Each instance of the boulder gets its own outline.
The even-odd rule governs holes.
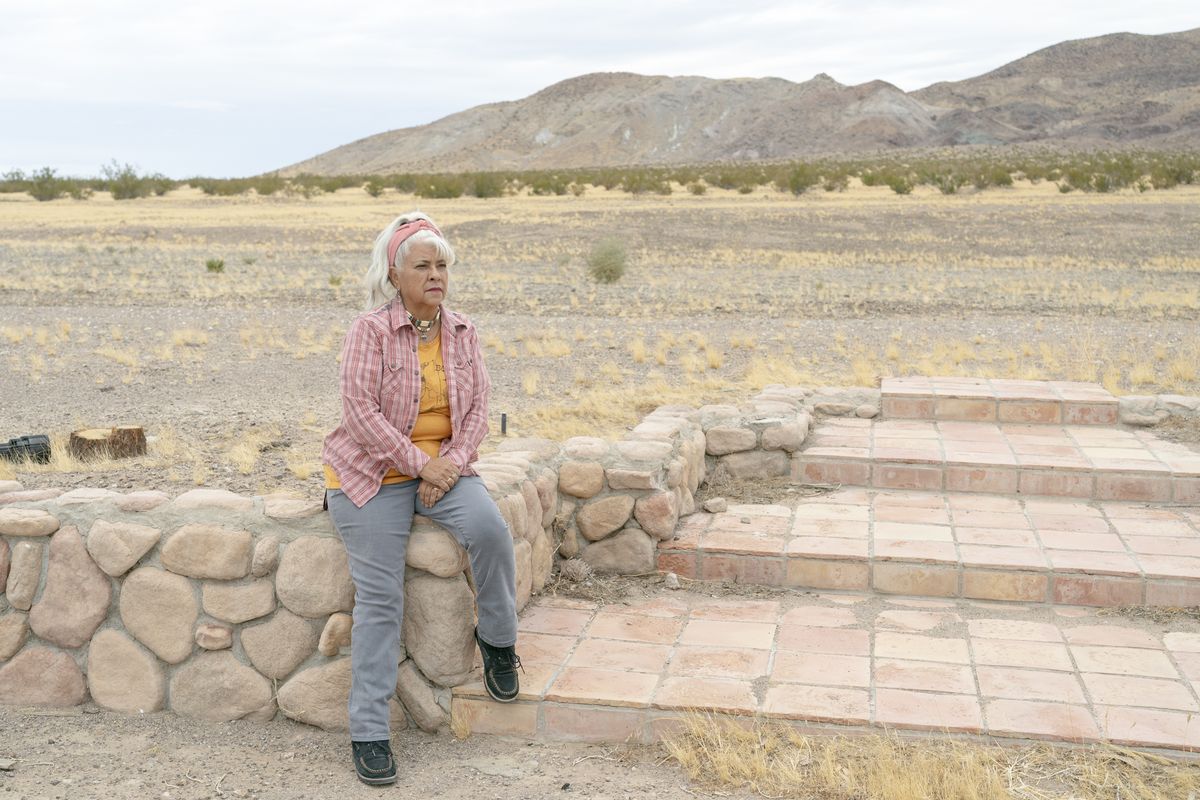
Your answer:
[[[7,601],[14,608],[25,611],[29,610],[40,583],[44,548],[42,542],[21,541],[13,544],[6,590]]]
[[[9,569],[11,559],[11,551],[10,547],[5,539],[0,538],[0,595],[3,595],[6,589]]]
[[[139,513],[151,510],[166,502],[170,499],[166,493],[159,491],[136,491],[123,495],[115,500],[116,507],[122,511]]]
[[[0,535],[27,537],[41,537],[50,535],[59,529],[60,523],[57,517],[42,509],[30,508],[5,507],[0,509]]]
[[[278,689],[278,702],[280,711],[289,718],[330,731],[345,731],[349,729],[348,705],[351,677],[350,657],[345,657],[322,665],[311,667],[295,675]],[[407,727],[404,711],[396,699],[389,699],[391,729],[403,729]]]
[[[352,635],[352,617],[348,614],[339,612],[330,615],[322,631],[318,644],[318,651],[323,655],[330,657],[337,656],[340,652],[341,648],[350,646]]]
[[[531,593],[536,594],[541,592],[549,578],[553,565],[553,549],[548,534],[542,531],[530,541],[531,549]]]
[[[195,510],[204,509],[237,512],[248,512],[253,510],[253,502],[250,498],[241,496],[227,490],[213,489],[195,489],[178,496],[172,503],[173,508],[181,510]]]
[[[232,647],[232,628],[226,625],[211,623],[202,623],[197,628],[195,634],[195,642],[201,649],[212,651],[227,649]]]
[[[622,467],[613,467],[606,469],[605,474],[609,487],[614,490],[624,490],[629,489],[642,490],[658,488],[662,481],[662,469],[633,469]]]
[[[278,563],[279,555],[280,538],[275,535],[267,535],[262,537],[255,543],[251,564],[251,574],[255,577],[263,577],[273,571]]]
[[[868,419],[876,417],[879,413],[879,408],[875,405],[868,403],[864,403],[856,407],[855,412],[855,417]]]
[[[0,506],[22,502],[36,502],[56,498],[62,494],[64,490],[58,489],[39,489],[37,490],[28,490],[14,491],[0,494]]]
[[[90,529],[86,544],[88,552],[104,572],[113,577],[119,577],[127,572],[148,552],[156,545],[162,533],[158,528],[129,523],[112,523],[102,520],[97,520]]]
[[[765,428],[762,433],[762,446],[764,450],[782,450],[793,452],[801,448],[807,432],[806,427],[802,427],[798,421]]]
[[[560,557],[566,559],[576,558],[580,551],[580,545],[578,531],[575,525],[571,524],[564,529],[561,541],[558,546],[557,551]]]
[[[524,501],[526,525],[525,538],[532,539],[543,527],[541,522],[543,514],[540,497],[533,481],[527,480],[521,484],[521,493]]]
[[[727,502],[725,498],[719,497],[715,497],[705,500],[702,507],[705,512],[712,513],[723,513],[727,511]]]
[[[541,527],[546,528],[551,525],[557,509],[558,497],[558,476],[550,470],[543,470],[534,482],[542,510]]]
[[[526,537],[527,529],[526,509],[523,496],[519,492],[505,495],[497,501],[497,507],[508,526],[513,539],[522,539]]]
[[[141,567],[131,573],[125,580],[120,592],[119,609],[125,629],[160,658],[170,664],[181,663],[191,654],[193,646],[193,630],[199,614],[192,584],[188,579],[153,567]]]
[[[732,479],[750,479],[787,476],[790,472],[790,459],[786,452],[775,450],[773,451],[750,451],[730,454],[721,458],[720,462],[726,469]]]
[[[608,442],[601,438],[581,436],[569,439],[563,444],[562,451],[568,457],[574,459],[593,460],[605,458],[608,454],[610,447]]]
[[[439,526],[429,523],[414,526],[408,542],[406,554],[406,562],[408,566],[428,572],[441,577],[451,577],[464,571],[468,565],[468,557],[466,551],[449,532]]]
[[[599,493],[604,487],[604,467],[599,462],[569,461],[563,463],[559,469],[558,489],[566,494],[581,498],[590,498]]]
[[[532,588],[532,546],[528,540],[517,540],[514,544],[516,603],[518,611],[524,608],[531,598]]]
[[[663,491],[637,498],[634,509],[634,517],[642,529],[659,540],[665,540],[673,537],[680,513],[679,500],[674,491]]]
[[[23,650],[0,668],[0,705],[67,707],[77,705],[84,701],[86,693],[84,678],[74,659],[68,654],[44,647],[34,646]]]
[[[97,501],[113,500],[122,496],[118,493],[107,489],[91,487],[80,487],[66,492],[57,498],[57,504],[60,506],[81,505]]]
[[[584,550],[582,557],[596,572],[623,575],[642,574],[655,571],[656,563],[654,542],[648,534],[635,528],[628,528],[602,541],[591,544]]]
[[[202,603],[204,612],[217,619],[231,623],[241,623],[268,615],[276,608],[274,586],[270,579],[258,579],[247,583],[236,584],[207,582],[202,587]]]
[[[273,494],[263,496],[264,512],[267,517],[286,520],[307,518],[322,513],[324,509],[322,502],[309,499],[298,498],[290,495],[282,494]]]
[[[27,613],[16,611],[10,611],[0,616],[0,661],[7,660],[17,653],[25,643],[29,632]]]
[[[318,643],[318,634],[311,622],[284,609],[280,609],[269,621],[243,628],[240,634],[242,648],[256,669],[268,678],[279,679],[285,678],[316,651]]]
[[[558,443],[550,439],[530,437],[515,437],[502,441],[497,447],[497,451],[503,453],[510,453],[515,451],[527,453],[531,459],[538,461],[548,461],[557,456],[560,448]]]
[[[88,652],[87,682],[92,699],[103,708],[126,713],[145,713],[161,710],[164,704],[166,683],[163,671],[157,659],[121,631],[106,628],[97,633],[91,641]]]
[[[23,490],[23,484],[15,480],[0,480],[0,493],[6,493]]]
[[[286,546],[276,577],[276,593],[281,603],[294,613],[311,618],[323,617],[337,611],[349,611],[353,605],[354,587],[350,576],[346,551],[339,538],[308,536],[296,539]]]
[[[82,538],[73,525],[61,529],[51,538],[46,582],[40,599],[30,609],[29,622],[31,630],[40,638],[66,648],[76,648],[86,643],[108,614],[112,591],[109,578],[97,566],[88,554]]]
[[[757,436],[755,432],[747,428],[731,426],[716,426],[706,430],[706,453],[717,456],[737,452],[751,450],[757,446]]]
[[[419,728],[430,733],[435,733],[448,722],[446,714],[437,703],[434,688],[424,678],[411,659],[407,659],[399,665],[396,694]]]
[[[657,440],[624,440],[616,443],[615,448],[618,454],[628,462],[633,462],[660,465],[671,457],[674,447],[671,443]]]
[[[183,526],[168,538],[161,548],[161,558],[163,566],[175,573],[195,578],[207,578],[228,580],[244,577],[249,573],[253,545],[252,536],[248,531],[204,524],[189,524]]]
[[[412,570],[406,577],[403,637],[407,652],[425,676],[438,685],[449,687],[465,682],[470,677],[475,649],[474,630],[474,596],[464,577],[442,578]],[[524,544],[527,549],[529,544],[523,540],[516,545]]]
[[[262,717],[268,709],[273,717],[274,706],[272,685],[266,678],[239,662],[230,651],[200,653],[176,671],[170,681],[170,709],[182,716],[217,722],[225,722],[253,715]]]
[[[582,505],[576,515],[576,523],[583,536],[590,541],[597,541],[622,527],[629,519],[634,507],[634,498],[626,495],[616,495]]]

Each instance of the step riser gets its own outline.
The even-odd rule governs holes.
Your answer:
[[[882,396],[881,401],[881,416],[886,419],[896,419],[1037,424],[1055,424],[1112,426],[1117,424],[1119,417],[1118,403],[1075,403],[1054,401],[977,399],[924,396]]]

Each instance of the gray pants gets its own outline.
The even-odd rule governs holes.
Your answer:
[[[390,736],[388,702],[396,687],[403,615],[405,558],[414,512],[422,514],[446,528],[467,551],[477,591],[478,633],[484,641],[498,647],[515,645],[517,633],[515,601],[515,562],[512,538],[506,524],[479,477],[464,475],[432,509],[425,506],[417,496],[418,480],[384,486],[360,510],[338,489],[327,493],[328,509],[347,550],[351,576],[355,585],[351,650],[352,680],[349,702],[350,732],[352,741],[388,740]]]

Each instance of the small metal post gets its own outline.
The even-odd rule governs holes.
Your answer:
[[[500,431],[502,436],[507,434],[507,413],[501,413],[500,418],[500,424],[501,426]]]

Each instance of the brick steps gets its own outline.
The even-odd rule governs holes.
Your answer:
[[[764,718],[815,730],[876,729],[918,730],[1080,742],[1105,742],[1200,751],[1200,727],[1192,723],[1200,707],[1200,633],[1141,623],[1128,623],[1081,608],[1042,609],[1038,615],[1010,604],[875,598],[855,594],[792,596],[763,600],[718,599],[668,592],[636,604],[602,606],[572,599],[540,598],[525,611],[520,624],[520,653],[525,665],[522,697],[507,706],[487,700],[479,682],[455,688],[452,703],[456,723],[472,731],[546,740],[655,741],[676,727],[680,717],[697,708],[732,718]]]
[[[1002,380],[954,377],[884,378],[881,383],[881,409],[883,417],[890,419],[918,419],[981,422],[1060,424],[1078,425],[1114,425],[1118,421],[1119,401],[1099,384],[1077,382]]]

